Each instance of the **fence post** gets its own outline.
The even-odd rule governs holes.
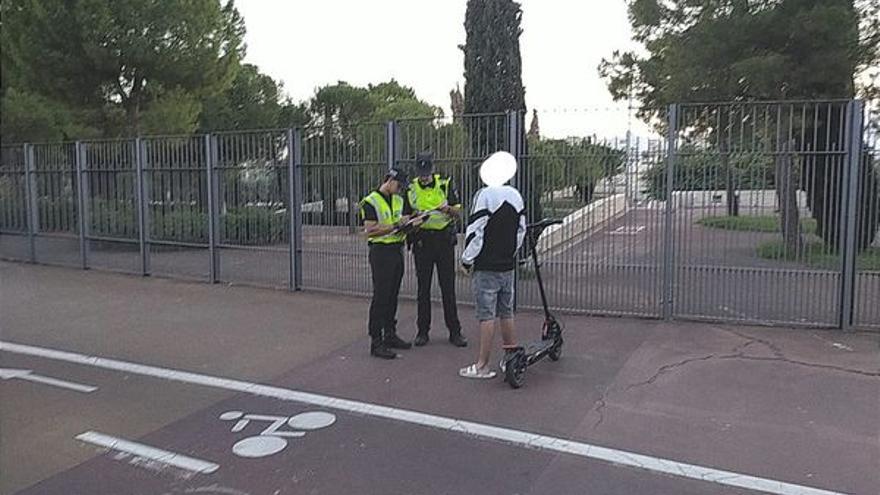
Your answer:
[[[139,233],[138,237],[142,269],[142,275],[147,277],[150,273],[150,252],[148,236],[147,203],[146,193],[144,183],[145,155],[144,151],[145,143],[139,136],[135,141],[136,175],[136,191],[137,213]]]
[[[508,133],[506,151],[510,152],[519,161],[522,149],[521,144],[521,132],[520,111],[507,111],[506,114]],[[515,185],[520,186],[525,186],[525,179],[522,177],[524,170],[519,166]]]
[[[667,112],[668,124],[666,145],[667,149],[666,180],[666,196],[664,230],[663,288],[662,315],[664,319],[671,319],[673,315],[674,281],[674,245],[673,240],[674,236],[673,229],[674,223],[673,219],[674,205],[673,197],[676,159],[676,145],[677,139],[679,104],[669,104]]]
[[[397,163],[399,151],[398,146],[398,125],[397,121],[388,121],[386,124],[386,149],[387,165],[389,170],[395,167]]]
[[[514,184],[523,197],[524,205],[528,211],[532,205],[527,204],[530,195],[527,188],[531,186],[527,183],[525,169],[521,161],[520,145],[521,137],[520,131],[519,111],[509,110],[505,112],[507,133],[506,140],[506,150],[515,157],[518,165],[516,174],[514,177]],[[518,306],[519,296],[519,283],[520,281],[519,270],[514,268],[514,298],[513,305],[515,310]],[[528,244],[528,239],[519,252],[517,258],[529,249]]]
[[[85,168],[85,145],[78,140],[75,144],[75,157],[77,196],[78,220],[78,233],[80,248],[80,254],[82,269],[88,270],[88,244],[87,240],[88,234],[89,216],[88,203],[89,191]]]
[[[289,270],[288,279],[288,291],[294,291],[296,285],[295,281],[296,275],[295,225],[296,221],[294,211],[294,204],[296,200],[294,181],[295,160],[294,153],[294,133],[293,129],[287,129],[286,133],[287,149],[287,190],[288,238]]]
[[[840,220],[842,229],[841,254],[841,274],[839,327],[843,330],[850,330],[853,324],[854,312],[855,269],[857,253],[856,243],[857,231],[857,225],[856,221],[860,182],[860,163],[862,151],[862,141],[864,106],[864,102],[860,100],[852,100],[847,104],[846,113],[846,159],[844,163],[841,185],[843,189],[841,197],[842,203]]]
[[[213,135],[209,134],[205,136],[206,168],[207,205],[208,213],[208,243],[210,263],[209,274],[209,279],[210,283],[217,283],[219,275],[219,263],[217,249],[216,250],[219,218],[217,205],[218,201],[216,188],[217,184],[215,169],[215,161],[217,157],[216,139]]]
[[[288,129],[287,133],[288,149],[288,202],[289,224],[289,280],[288,289],[292,291],[302,290],[302,244],[303,240],[302,217],[302,137],[300,129]]]
[[[24,144],[22,147],[24,163],[25,177],[25,184],[26,214],[29,249],[29,256],[31,264],[36,262],[36,235],[39,230],[39,217],[37,195],[36,178],[34,160],[33,144]]]

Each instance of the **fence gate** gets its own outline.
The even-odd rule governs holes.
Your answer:
[[[650,171],[664,165],[665,147],[662,141],[641,139],[634,137],[599,137],[590,135],[591,124],[612,117],[609,110],[592,110],[581,112],[535,112],[531,131],[527,134],[520,159],[522,174],[520,185],[524,192],[529,219],[553,218],[564,221],[561,225],[551,226],[541,233],[537,246],[549,302],[558,309],[595,314],[628,315],[659,317],[661,313],[664,211],[660,202],[644,193],[640,178]],[[526,307],[540,307],[541,301],[530,259],[521,269],[518,281],[518,303]],[[538,118],[544,128],[558,127],[572,129],[577,137],[553,138],[534,132]]]
[[[880,106],[876,101],[872,106],[866,108],[863,128],[862,149],[859,157],[859,167],[857,173],[858,195],[855,201],[857,216],[855,216],[857,236],[855,240],[858,253],[855,257],[854,296],[854,304],[852,314],[853,326],[880,329],[880,233],[874,232],[874,243],[862,251],[863,244],[867,244],[872,232],[871,226],[876,226],[880,221]]]
[[[665,181],[669,231],[665,232],[672,254],[666,286],[667,313],[675,317],[732,320],[759,323],[787,323],[828,326],[841,324],[853,301],[852,256],[868,255],[875,230],[869,226],[867,195],[856,199],[853,186],[860,178],[876,192],[876,176],[866,160],[861,160],[861,102],[830,101],[818,102],[746,103],[673,106],[669,118],[670,138],[675,141],[666,176],[656,178]],[[876,293],[876,278],[860,277],[860,290]]]

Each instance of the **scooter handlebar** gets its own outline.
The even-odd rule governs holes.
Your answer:
[[[549,219],[544,219],[540,221],[532,223],[527,225],[527,229],[545,228],[554,225],[561,224],[564,222],[560,219],[551,219],[547,218]]]

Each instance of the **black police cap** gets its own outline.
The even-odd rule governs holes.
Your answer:
[[[434,157],[432,152],[422,152],[417,154],[415,162],[415,168],[416,172],[420,175],[431,173],[433,170],[433,165]]]
[[[385,176],[386,180],[392,179],[397,181],[403,184],[407,184],[409,178],[406,172],[402,170],[396,168],[392,168],[388,170]]]

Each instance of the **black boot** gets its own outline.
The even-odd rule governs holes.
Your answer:
[[[397,354],[387,348],[385,344],[380,340],[372,340],[370,348],[370,352],[371,356],[383,359],[395,359],[397,356]]]
[[[420,347],[426,345],[429,341],[429,337],[427,333],[428,332],[423,333],[419,332],[415,338],[414,343],[415,347]]]
[[[405,341],[399,337],[395,332],[385,336],[384,343],[385,347],[392,349],[410,349],[413,345],[409,342]]]
[[[468,343],[467,339],[459,332],[450,334],[449,341],[451,344],[457,347],[467,347]]]

